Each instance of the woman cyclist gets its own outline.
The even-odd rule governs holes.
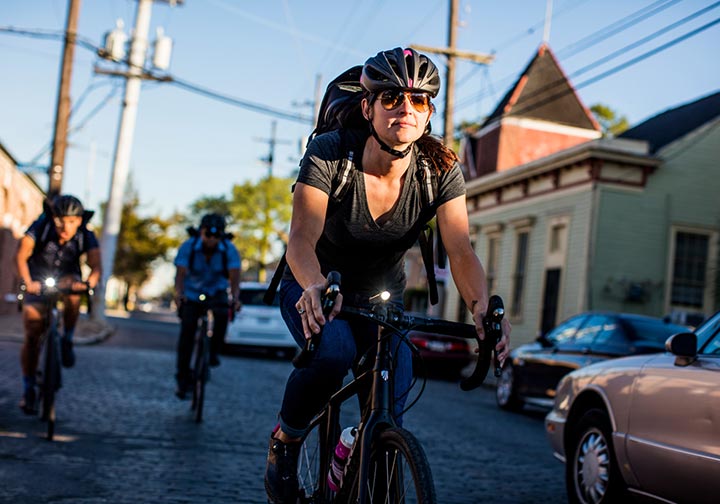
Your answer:
[[[415,174],[420,156],[425,157],[437,174],[438,188],[434,206],[455,283],[467,306],[471,307],[473,322],[482,335],[482,319],[487,307],[488,297],[484,270],[470,243],[464,181],[455,153],[430,135],[430,119],[434,110],[431,99],[437,96],[440,86],[439,71],[429,58],[411,49],[397,48],[381,52],[364,63],[361,79],[363,89],[362,112],[369,127],[363,131],[335,131],[317,136],[310,144],[303,159],[295,188],[286,267],[279,293],[282,315],[299,345],[322,329],[322,340],[309,367],[293,370],[288,380],[279,416],[279,423],[271,435],[265,480],[269,500],[274,503],[295,502],[297,488],[296,469],[300,440],[311,420],[338,388],[356,358],[376,341],[376,329],[334,319],[344,302],[350,305],[367,305],[370,297],[381,289],[390,291],[392,302],[401,304],[405,284],[403,255],[415,243],[423,226],[421,195]],[[398,424],[412,378],[412,360],[408,347],[394,342],[396,365],[395,371],[396,419]],[[331,184],[349,146],[353,149],[355,167],[348,193],[338,204],[330,201]],[[321,296],[328,272],[338,270],[342,277],[342,293],[327,320],[321,309]],[[505,321],[502,340],[497,346],[502,361],[508,355],[510,325]]]

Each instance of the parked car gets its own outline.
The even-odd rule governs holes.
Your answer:
[[[419,350],[419,358],[415,358],[413,364],[414,372],[419,375],[426,374],[428,376],[455,379],[463,377],[463,371],[476,361],[477,357],[471,347],[471,341],[464,338],[450,336],[422,331],[411,331],[408,335],[409,339]]]
[[[662,319],[632,314],[617,313],[585,312],[568,319],[532,343],[520,346],[512,351],[503,368],[497,383],[496,400],[500,408],[518,411],[527,403],[547,408],[552,407],[556,387],[561,378],[573,370],[601,361],[624,356],[662,352],[666,340],[670,335],[687,330],[684,326],[668,323]]]
[[[269,352],[281,357],[290,357],[294,355],[298,348],[287,327],[280,313],[279,300],[277,294],[272,306],[264,305],[263,298],[267,287],[266,283],[248,282],[243,282],[240,289],[241,295],[242,309],[228,326],[225,342],[226,348],[230,350],[249,350]]]
[[[693,332],[684,332],[671,336],[666,343],[667,353],[623,358],[599,363],[570,373],[559,384],[553,408],[545,420],[546,431],[555,456],[565,463],[568,497],[571,504],[604,504],[622,502],[625,494],[638,495],[667,503],[716,503],[720,501],[720,311]]]

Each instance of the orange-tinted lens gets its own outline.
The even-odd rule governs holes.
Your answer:
[[[404,91],[397,89],[392,90],[387,90],[382,92],[379,97],[379,100],[383,108],[388,111],[393,110],[400,106],[403,102],[406,95],[417,112],[426,112],[429,110],[430,102],[430,97],[425,93]]]

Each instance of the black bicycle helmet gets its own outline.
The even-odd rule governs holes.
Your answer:
[[[423,55],[412,49],[404,49],[399,47],[394,49],[380,52],[375,56],[368,59],[364,64],[360,81],[364,89],[373,94],[389,89],[399,88],[416,90],[426,92],[434,98],[438,94],[440,87],[440,77],[437,67],[427,56]]]
[[[70,195],[58,195],[53,198],[50,207],[52,215],[56,217],[75,216],[84,216],[85,212],[83,205],[78,198]]]
[[[203,216],[202,220],[201,218],[200,228],[205,228],[209,231],[215,233],[223,233],[225,229],[225,221],[224,217],[216,213],[211,213]]]

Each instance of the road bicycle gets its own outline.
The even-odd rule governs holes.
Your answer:
[[[202,315],[199,319],[195,337],[192,358],[192,373],[193,385],[191,409],[194,413],[195,423],[202,423],[206,384],[210,377],[210,356],[211,340],[214,330],[214,317],[213,306],[209,298],[204,294],[200,294],[198,301],[201,305],[201,311]]]
[[[84,289],[58,288],[56,279],[51,277],[41,283],[41,291],[38,297],[43,305],[43,325],[45,329],[40,337],[39,364],[36,374],[36,383],[38,390],[39,415],[41,420],[47,422],[47,439],[52,441],[54,437],[56,418],[56,394],[62,386],[60,335],[62,320],[60,306],[61,298],[65,295],[85,295],[87,300],[88,314],[92,309],[92,291],[87,284]],[[18,308],[21,312],[26,293],[24,284],[18,297]]]
[[[370,308],[343,306],[338,318],[375,322],[379,327],[376,345],[360,358],[360,363],[373,364],[333,395],[322,411],[313,419],[302,441],[298,463],[298,502],[305,504],[359,503],[364,504],[377,502],[435,504],[436,498],[431,470],[421,444],[410,431],[397,426],[394,416],[393,375],[392,337],[397,336],[416,353],[418,352],[407,338],[407,333],[413,329],[424,330],[476,340],[478,344],[478,360],[472,375],[461,382],[461,389],[468,391],[480,386],[487,375],[495,345],[502,336],[501,323],[504,312],[501,299],[496,295],[491,298],[484,322],[485,338],[480,340],[474,325],[443,320],[406,315],[403,310],[389,303],[389,293],[382,293],[373,300]],[[340,487],[335,493],[329,486],[328,475],[341,431],[339,413],[344,402],[367,390],[369,386],[369,397],[362,410],[353,445],[345,465]],[[324,298],[324,309],[328,314],[339,291],[340,275],[333,271],[328,277],[328,284]],[[319,343],[320,334],[310,339],[293,363],[300,368],[307,365]],[[500,368],[495,354],[495,375]],[[413,402],[405,411],[419,399],[422,389]]]

